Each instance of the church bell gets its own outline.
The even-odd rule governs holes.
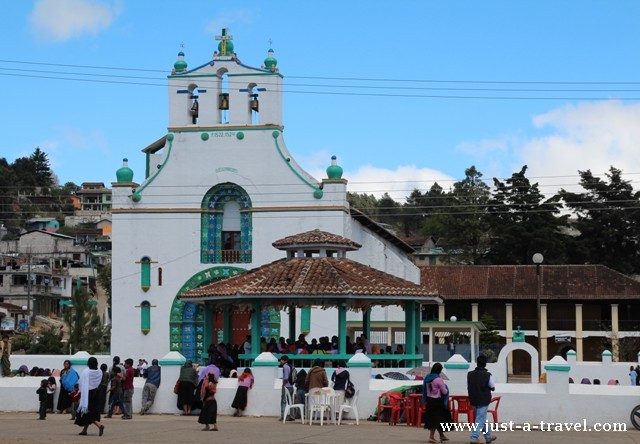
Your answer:
[[[228,110],[229,108],[229,94],[227,93],[220,93],[219,96],[219,107],[218,105],[219,110]]]
[[[199,105],[198,100],[197,102],[197,97],[194,97],[194,100],[190,111],[193,117],[198,117]]]
[[[250,108],[251,110],[257,112],[259,112],[259,107],[258,94],[253,94],[251,95]]]

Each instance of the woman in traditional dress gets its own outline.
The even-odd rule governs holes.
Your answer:
[[[185,364],[180,370],[178,396],[178,408],[182,408],[185,416],[189,416],[191,413],[192,406],[194,399],[194,393],[198,380],[198,373],[194,367],[191,360],[186,360]]]
[[[2,371],[3,376],[8,377],[13,376],[11,369],[10,359],[11,351],[11,343],[8,335],[3,335],[0,344],[0,351]]]
[[[80,399],[75,424],[84,428],[78,435],[87,435],[87,431],[90,424],[94,424],[99,430],[99,436],[103,436],[105,426],[100,423],[100,415],[101,411],[99,389],[103,377],[103,373],[98,367],[98,360],[94,357],[90,357],[87,362],[88,368],[82,371],[78,385],[79,385]]]
[[[75,384],[77,384],[79,377],[78,373],[71,367],[71,363],[69,360],[65,360],[63,364],[63,368],[60,373],[60,390],[57,403],[57,409],[58,413],[63,413],[72,407],[72,401],[69,395],[74,389]]]
[[[426,405],[426,415],[425,428],[430,431],[428,443],[437,443],[435,436],[436,429],[439,432],[440,442],[450,441],[445,435],[441,424],[451,422],[449,411],[447,406],[449,391],[440,375],[443,368],[442,364],[438,363],[433,365],[430,373],[424,378],[422,403]]]
[[[203,406],[198,419],[198,423],[206,425],[201,431],[210,431],[208,430],[218,431],[217,420],[217,403],[215,396],[218,380],[213,371],[209,371],[202,383],[200,396],[203,402]],[[210,427],[211,424],[214,427]]]
[[[238,417],[242,416],[241,411],[244,411],[246,408],[248,400],[248,390],[253,388],[254,380],[252,373],[250,368],[245,368],[242,374],[238,378],[238,384],[237,391],[231,406],[237,411],[232,415]]]

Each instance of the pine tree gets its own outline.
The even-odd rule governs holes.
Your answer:
[[[95,305],[91,303],[89,294],[80,287],[80,281],[79,281],[72,295],[72,307],[68,307],[64,314],[64,319],[69,328],[69,342],[74,352],[81,351],[86,351],[92,354],[100,350],[103,345],[103,336],[104,330]]]

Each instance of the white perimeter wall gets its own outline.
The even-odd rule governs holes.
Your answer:
[[[547,370],[547,384],[497,384],[494,396],[502,396],[499,412],[500,423],[512,421],[516,424],[548,422],[585,422],[589,425],[608,422],[625,423],[630,428],[629,417],[631,409],[638,404],[640,397],[640,387],[621,386],[568,384],[568,371]],[[252,367],[257,382],[249,395],[249,403],[246,414],[250,416],[280,416],[281,370],[277,367]],[[374,412],[379,395],[392,388],[409,384],[422,384],[418,381],[376,380],[372,376],[385,370],[366,367],[349,367],[351,378],[360,393],[358,408],[361,420],[368,417]],[[35,393],[41,379],[37,377],[16,377],[12,378],[0,378],[0,411],[37,411],[38,405]],[[162,365],[162,382],[151,412],[158,413],[178,413],[176,398],[172,391],[179,374],[180,365]],[[237,388],[237,379],[221,379],[217,392],[218,410],[221,415],[231,415],[233,411],[230,406]],[[452,395],[466,395],[466,376],[470,368],[444,368],[448,379],[447,383]],[[140,409],[143,378],[135,378],[134,413]],[[45,367],[51,363],[61,363],[65,356],[31,356]],[[465,360],[459,355],[454,355],[449,362],[459,366]],[[110,357],[98,356],[100,362],[112,363]],[[13,368],[19,367],[18,356],[12,356]],[[260,357],[275,360],[272,355],[265,353]],[[367,360],[366,356],[360,354],[356,360]],[[180,354],[172,353],[164,357],[174,358]],[[586,374],[593,379],[598,371]],[[75,365],[76,370],[81,372],[84,366]],[[563,363],[555,357],[553,364]],[[632,363],[620,364],[629,367]]]

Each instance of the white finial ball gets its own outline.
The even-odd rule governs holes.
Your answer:
[[[455,322],[457,321],[457,317],[455,316],[451,316],[450,320],[451,322]]]

